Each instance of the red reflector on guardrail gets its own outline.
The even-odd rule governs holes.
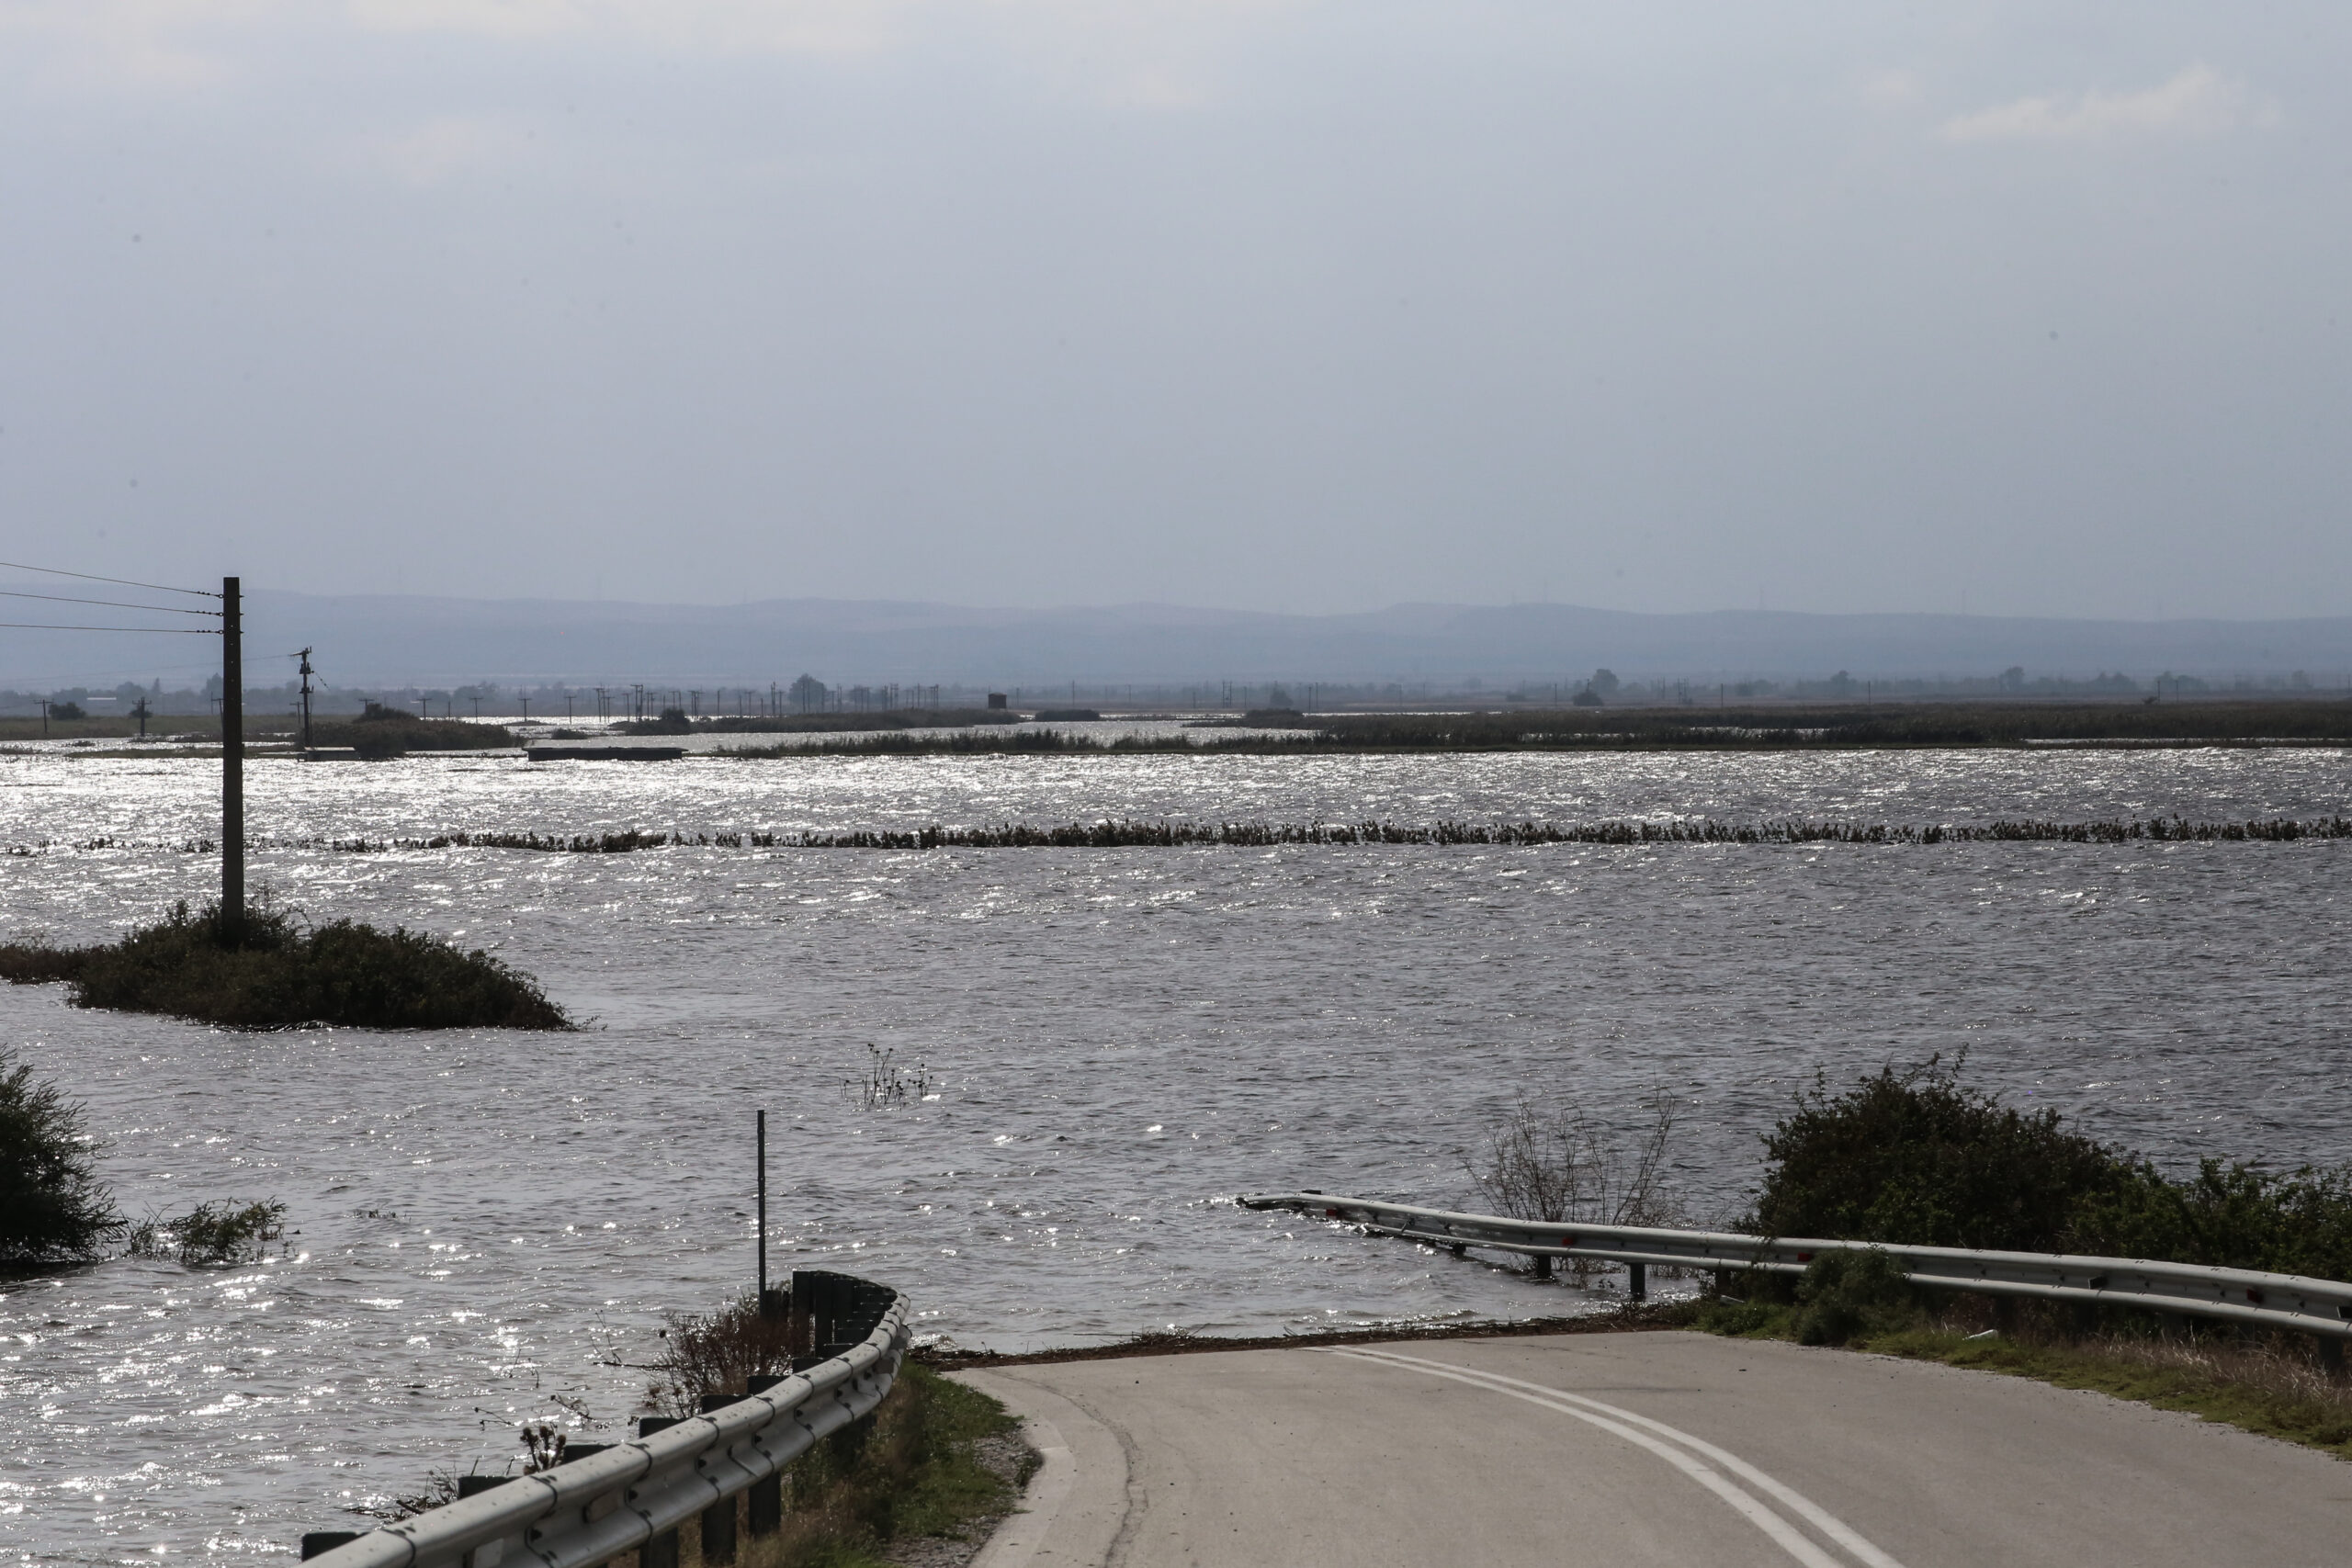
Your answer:
[[[1327,1217],[1335,1218],[1340,1217],[1340,1211],[1337,1208],[1327,1208],[1325,1212]]]
[[[1810,1263],[1813,1259],[1814,1254],[1810,1252],[1798,1252],[1796,1256],[1796,1260],[1801,1263]]]
[[[2245,1292],[2246,1300],[2251,1303],[2259,1305],[2265,1302],[2265,1293],[2260,1289],[2248,1289]]]

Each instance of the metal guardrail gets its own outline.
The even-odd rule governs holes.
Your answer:
[[[822,1438],[873,1410],[891,1387],[910,1335],[906,1298],[888,1288],[843,1276],[820,1276],[826,1288],[815,1332],[820,1348],[840,1351],[820,1363],[771,1381],[758,1392],[548,1469],[517,1476],[455,1502],[331,1546],[316,1536],[305,1540],[305,1559],[326,1568],[493,1568],[522,1563],[551,1568],[592,1568],[637,1550],[645,1567],[677,1562],[676,1529],[692,1516],[702,1515],[706,1561],[717,1534],[732,1545],[738,1515],[735,1496],[752,1491],[749,1512],[753,1535],[775,1528],[781,1510],[775,1480],[784,1466]],[[870,1317],[878,1306],[878,1322],[854,1345],[826,1344],[834,1312]]]
[[[1912,1284],[1995,1295],[2134,1308],[2303,1332],[2315,1336],[2331,1362],[2341,1359],[2343,1341],[2352,1337],[2352,1284],[2289,1275],[2151,1260],[1781,1237],[1574,1223],[1544,1223],[1455,1213],[1311,1191],[1241,1196],[1243,1208],[1290,1210],[1461,1252],[1471,1246],[1532,1256],[1545,1274],[1553,1258],[1572,1256],[1629,1264],[1638,1283],[1648,1267],[1799,1274],[1822,1252],[1882,1250],[1899,1262]]]

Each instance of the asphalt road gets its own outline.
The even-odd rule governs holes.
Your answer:
[[[1842,1352],[1683,1334],[1637,1333],[1215,1353],[1035,1365],[958,1374],[1023,1414],[1047,1463],[975,1568],[1271,1568],[1274,1565],[1702,1565],[1705,1568],[1962,1568],[2042,1563],[2095,1568],[2261,1563],[2262,1568],[2344,1568],[2352,1562],[2352,1464],[2177,1414],[1999,1376]]]

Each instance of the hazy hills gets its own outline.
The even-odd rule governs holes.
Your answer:
[[[2017,665],[2034,674],[2086,677],[2107,671],[2259,679],[2304,670],[2317,685],[2340,686],[2352,668],[2352,616],[2271,621],[2121,622],[1913,614],[1849,615],[1746,611],[1658,615],[1546,604],[1500,606],[1402,604],[1372,613],[1331,615],[1279,615],[1148,604],[1013,610],[911,603],[810,599],[708,605],[372,595],[322,596],[262,591],[248,600],[248,680],[270,680],[272,654],[313,645],[322,674],[337,685],[475,681],[786,681],[806,670],[826,680],[1046,686],[1067,681],[1153,684],[1262,680],[1457,683],[1570,680],[1605,664],[1629,678],[1817,678],[1843,669],[1859,678],[1983,677]],[[198,651],[193,639],[109,638],[0,630],[0,680],[180,663]]]

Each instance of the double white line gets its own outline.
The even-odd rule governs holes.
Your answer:
[[[1482,1388],[1577,1418],[1657,1455],[1709,1490],[1806,1568],[1850,1568],[1849,1564],[1826,1551],[1756,1494],[1761,1492],[1867,1568],[1903,1568],[1900,1563],[1826,1509],[1730,1452],[1664,1423],[1600,1401],[1483,1371],[1370,1348],[1351,1348],[1329,1352]]]

